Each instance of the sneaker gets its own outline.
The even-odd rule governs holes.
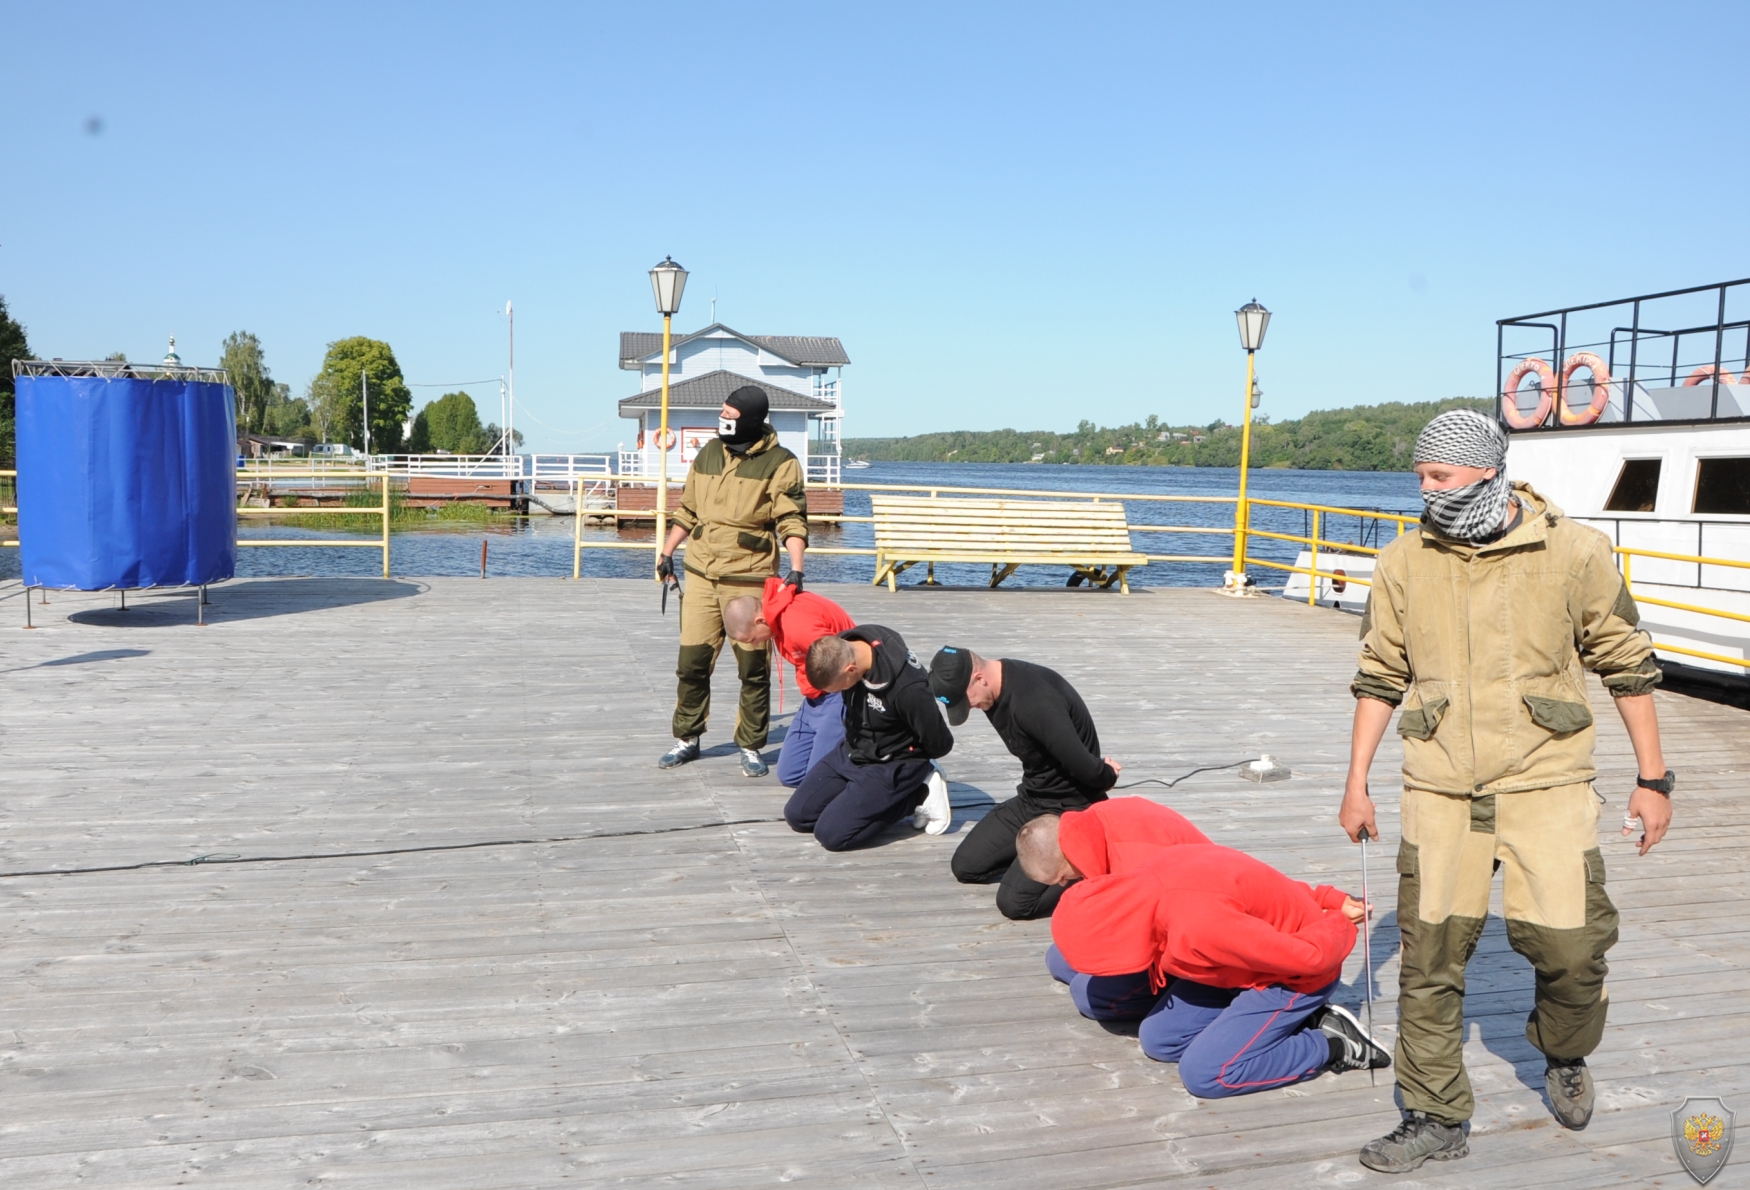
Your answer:
[[[1555,1117],[1562,1126],[1571,1130],[1582,1130],[1589,1124],[1594,1108],[1594,1086],[1583,1058],[1566,1061],[1549,1059],[1546,1073],[1546,1088]]]
[[[700,758],[700,746],[698,737],[676,739],[674,746],[658,760],[658,768],[663,769],[671,769]]]
[[[741,770],[744,777],[755,778],[767,776],[768,767],[756,749],[742,748],[740,758]]]
[[[1394,1132],[1365,1145],[1358,1156],[1362,1165],[1379,1172],[1403,1173],[1415,1170],[1428,1160],[1451,1160],[1468,1156],[1468,1143],[1462,1124],[1448,1124],[1418,1112],[1409,1112]]]
[[[932,771],[926,783],[926,797],[913,814],[913,826],[931,835],[942,835],[951,823],[952,813],[947,780],[941,769],[932,762]]]
[[[1391,1064],[1390,1054],[1378,1041],[1366,1033],[1360,1021],[1348,1010],[1338,1005],[1326,1005],[1314,1018],[1315,1027],[1341,1044],[1343,1052],[1326,1068],[1337,1073],[1354,1070],[1388,1068]]]

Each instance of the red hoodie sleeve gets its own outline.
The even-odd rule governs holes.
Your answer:
[[[1104,876],[1076,882],[1064,893],[1051,919],[1052,938],[1066,961],[1078,972],[1093,975],[1124,975],[1153,969],[1160,955],[1155,912],[1160,892],[1146,872],[1119,876]]]
[[[1207,928],[1197,930],[1195,936],[1174,939],[1173,952],[1194,954],[1197,960],[1211,966],[1223,966],[1254,972],[1277,983],[1337,971],[1354,946],[1357,929],[1342,913],[1324,913],[1295,933],[1281,932],[1229,901],[1227,911],[1202,916]]]
[[[818,697],[821,693],[807,682],[804,667],[809,647],[823,636],[834,635],[856,626],[854,621],[839,605],[821,596],[806,592],[796,593],[793,587],[784,587],[778,578],[767,578],[763,608],[777,650],[796,671],[798,686],[806,697]]]
[[[1346,892],[1328,885],[1319,885],[1311,889],[1314,899],[1321,908],[1328,910],[1340,910],[1349,896]]]

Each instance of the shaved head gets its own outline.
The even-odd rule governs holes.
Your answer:
[[[769,628],[764,624],[760,600],[753,596],[739,596],[728,601],[723,605],[722,616],[725,633],[732,639],[741,643],[763,643],[771,638]]]
[[[1032,819],[1023,826],[1016,838],[1017,855],[1023,871],[1031,880],[1048,885],[1068,884],[1082,875],[1065,857],[1059,842],[1060,815],[1048,814]]]

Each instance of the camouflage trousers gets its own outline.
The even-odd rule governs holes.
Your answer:
[[[721,607],[736,596],[761,596],[763,578],[756,577],[740,582],[715,582],[688,571],[680,611],[680,644],[677,668],[678,692],[671,730],[677,739],[704,735],[710,710],[712,672],[726,639]],[[755,749],[764,748],[768,738],[770,698],[769,652],[765,646],[745,647],[731,643],[741,685],[734,740],[739,747]]]
[[[1402,945],[1399,1034],[1394,1063],[1404,1107],[1454,1124],[1469,1119],[1475,1110],[1472,1089],[1463,1064],[1465,970],[1482,932],[1495,871],[1503,872],[1503,910],[1509,942],[1535,969],[1534,1004],[1524,1031],[1531,1044],[1551,1058],[1576,1059],[1591,1053],[1601,1041],[1607,1008],[1605,952],[1617,941],[1618,915],[1605,890],[1605,871],[1596,835],[1600,803],[1588,782],[1537,790],[1468,798],[1408,789],[1403,794],[1398,913]]]

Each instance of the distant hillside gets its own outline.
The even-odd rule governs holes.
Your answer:
[[[871,460],[988,463],[1060,463],[1237,467],[1241,436],[1239,429],[1219,420],[1206,426],[1167,426],[1151,415],[1144,423],[1105,428],[1083,420],[1074,432],[996,430],[943,432],[900,438],[848,438],[844,440],[845,456]],[[1365,471],[1408,470],[1415,438],[1429,419],[1451,408],[1493,409],[1490,399],[1457,397],[1431,402],[1383,404],[1313,412],[1300,419],[1275,423],[1262,416],[1253,422],[1251,456],[1252,466]]]

